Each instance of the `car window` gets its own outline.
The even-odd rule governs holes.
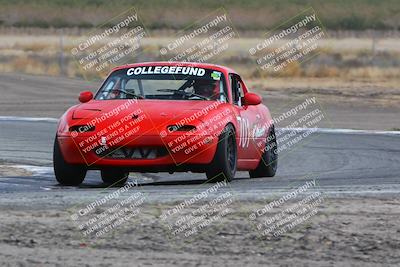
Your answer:
[[[240,79],[241,78],[234,74],[230,74],[230,78],[232,94],[232,98],[233,104],[240,106],[242,105],[241,103],[241,99],[243,96],[243,88],[242,83]]]

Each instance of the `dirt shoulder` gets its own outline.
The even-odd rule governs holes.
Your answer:
[[[0,234],[0,261],[1,265],[75,266],[83,264],[90,266],[107,266],[111,264],[118,266],[134,265],[177,266],[267,266],[289,265],[306,266],[314,265],[323,266],[374,266],[378,265],[395,266],[400,262],[399,246],[400,242],[400,228],[398,224],[400,198],[371,197],[367,198],[325,198],[319,207],[318,213],[278,238],[266,239],[260,236],[248,219],[248,212],[265,204],[260,202],[249,202],[233,203],[231,214],[226,215],[209,227],[190,238],[171,237],[171,232],[160,220],[160,211],[173,205],[146,203],[138,216],[126,223],[122,224],[109,235],[95,240],[85,240],[71,221],[69,212],[59,208],[27,207],[5,206],[1,207],[0,219],[2,223]],[[65,203],[66,208],[71,203]]]
[[[338,106],[362,106],[376,108],[398,108],[400,104],[400,79],[370,78],[347,79],[338,77],[326,78],[303,78],[297,77],[283,78],[271,78],[260,80],[252,80],[248,82],[250,87],[259,91],[264,91],[272,93],[275,95],[289,96],[304,95],[317,95],[322,101],[334,103]]]

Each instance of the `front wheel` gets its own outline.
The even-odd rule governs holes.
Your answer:
[[[254,170],[249,171],[249,174],[251,178],[267,177],[274,177],[277,169],[278,158],[276,137],[273,125],[267,137],[267,138],[265,147],[260,161],[256,169]]]
[[[72,186],[76,186],[81,184],[85,178],[87,170],[85,166],[79,165],[75,165],[67,163],[64,159],[60,149],[59,142],[56,136],[54,143],[53,156],[53,164],[55,176],[57,181],[62,185]]]
[[[214,182],[221,181],[225,180],[230,181],[234,178],[236,172],[237,162],[237,151],[236,138],[235,131],[232,125],[227,125],[224,129],[222,133],[219,138],[217,148],[212,162],[210,166],[206,172],[207,178],[209,182]]]
[[[116,186],[124,185],[128,179],[129,173],[122,170],[114,169],[105,169],[101,170],[101,177],[104,183],[110,185],[118,185]]]

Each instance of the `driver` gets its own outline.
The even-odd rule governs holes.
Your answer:
[[[195,94],[201,95],[215,100],[219,98],[219,80],[218,83],[214,80],[201,80],[199,79],[194,82],[193,86]]]

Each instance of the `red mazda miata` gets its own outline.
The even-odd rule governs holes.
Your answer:
[[[206,174],[209,181],[233,180],[236,171],[249,171],[250,177],[274,177],[277,167],[277,145],[271,116],[267,107],[262,104],[261,97],[249,91],[242,79],[234,70],[219,65],[181,62],[147,62],[121,66],[114,68],[95,95],[88,91],[80,94],[79,99],[81,103],[68,109],[60,119],[54,144],[54,170],[57,181],[63,185],[78,185],[82,183],[88,170],[100,170],[103,182],[107,184],[124,184],[130,172],[202,172]]]

